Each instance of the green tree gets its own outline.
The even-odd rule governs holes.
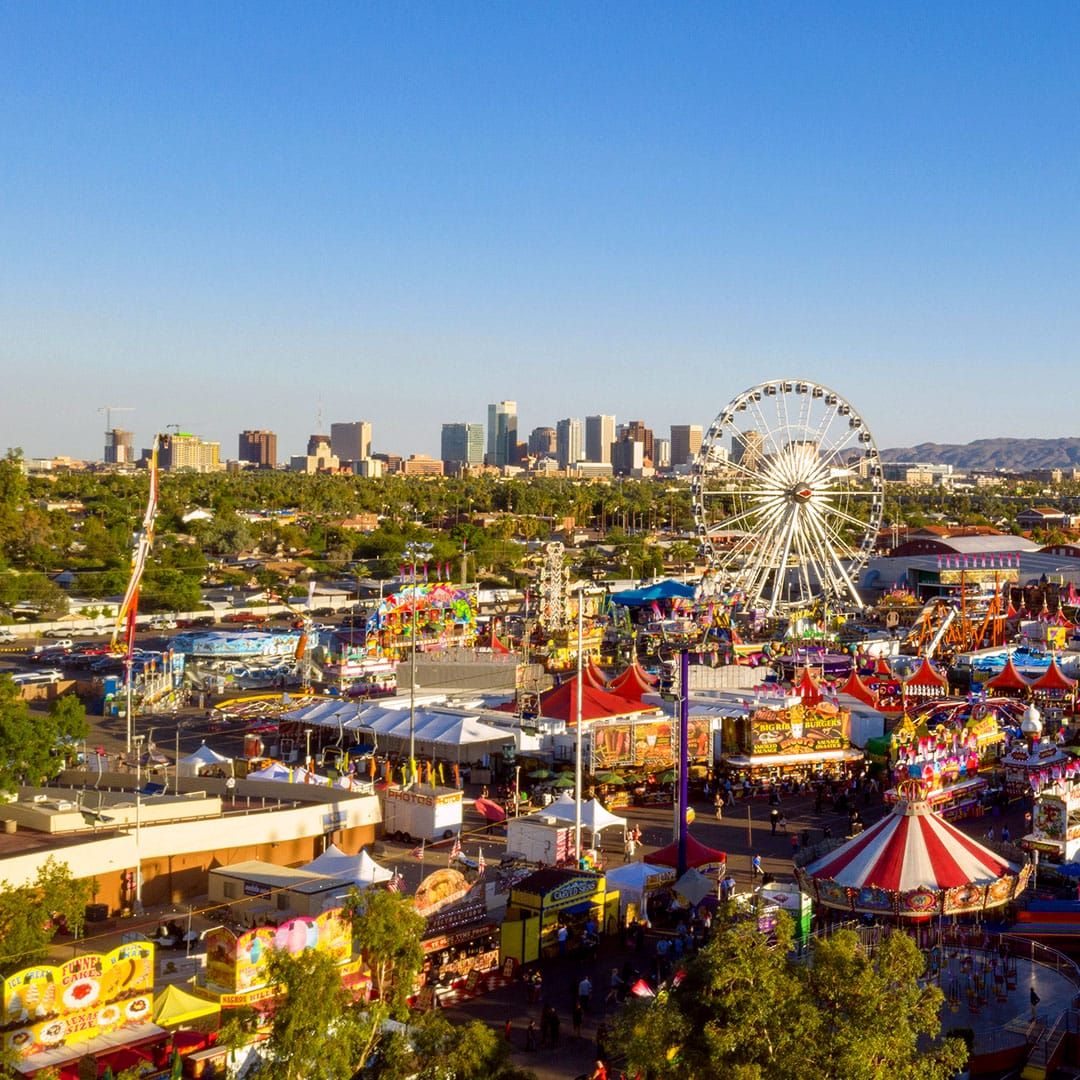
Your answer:
[[[923,959],[911,939],[899,932],[888,937],[871,958],[861,950],[855,934],[843,931],[818,944],[806,963],[791,959],[792,927],[788,918],[782,918],[771,943],[750,920],[718,926],[711,941],[689,965],[679,986],[650,1001],[629,1003],[617,1018],[616,1037],[627,1053],[629,1072],[638,1072],[649,1080],[688,1080],[721,1075],[739,1080],[875,1080],[886,1077],[902,1080],[946,1080],[962,1067],[968,1050],[959,1039],[940,1039],[941,990],[919,984]]]
[[[67,751],[61,755],[68,760],[73,756],[74,745],[86,739],[89,731],[85,707],[74,693],[67,693],[58,697],[51,703],[49,711],[49,720],[54,747],[67,747]]]
[[[77,880],[72,877],[68,865],[50,856],[40,867],[33,882],[14,887],[4,882],[0,887],[0,978],[44,960],[56,930],[62,925],[77,936],[82,932],[85,908],[97,887],[92,880]]]
[[[309,948],[294,956],[282,951],[272,951],[268,963],[269,980],[284,987],[285,992],[275,1008],[270,1036],[266,1045],[265,1064],[259,1073],[272,1080],[346,1080],[363,1067],[380,1034],[379,1023],[370,1013],[352,1008],[351,995],[342,985],[339,968],[328,955]]]
[[[416,912],[411,897],[384,890],[369,889],[363,892],[353,889],[346,902],[346,915],[352,923],[353,936],[370,969],[374,994],[378,1000],[374,1008],[385,1015],[403,1019],[408,1015],[407,1000],[414,992],[415,981],[424,961],[421,943],[425,920]]]
[[[472,1021],[467,1024],[452,1024],[437,1012],[421,1013],[406,1030],[389,1038],[380,1055],[376,1074],[379,1080],[512,1080],[525,1080],[535,1076],[529,1071],[516,1069],[511,1063],[508,1044],[498,1033],[480,1021]]]

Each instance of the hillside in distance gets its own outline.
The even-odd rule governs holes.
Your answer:
[[[906,448],[891,448],[882,451],[882,459],[886,461],[914,461],[950,464],[959,469],[1000,469],[1018,471],[1063,467],[1080,466],[1080,438],[1064,438],[1048,439],[995,438],[978,440],[965,444],[941,444],[929,442]]]

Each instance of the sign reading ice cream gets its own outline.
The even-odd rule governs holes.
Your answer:
[[[59,966],[41,965],[24,969],[6,978],[3,983],[3,1045],[18,1056],[25,1056],[63,1044],[72,1044],[110,1033],[122,1027],[147,1022],[152,1016],[154,945],[146,942],[131,942],[105,954],[83,954]]]

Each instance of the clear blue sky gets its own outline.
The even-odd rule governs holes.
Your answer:
[[[8,389],[0,398],[0,445],[22,445],[29,454],[101,455],[102,404],[137,407],[117,417],[142,444],[171,422],[235,448],[244,426],[277,429],[281,455],[299,451],[316,418],[373,420],[376,450],[437,452],[440,422],[484,419],[487,401],[516,398],[523,428],[604,411],[652,423],[708,422],[736,392],[770,374],[817,378],[850,397],[884,446],[1000,435],[1075,435],[1080,332],[1080,4],[783,4],[51,3],[4,0],[0,10],[0,359]]]

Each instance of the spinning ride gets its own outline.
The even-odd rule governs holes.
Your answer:
[[[841,605],[863,607],[855,582],[874,545],[882,517],[883,476],[879,453],[871,432],[852,406],[831,389],[803,380],[774,380],[755,386],[737,396],[711,423],[693,467],[692,486],[697,532],[710,563],[704,584],[718,591],[742,594],[748,607],[763,608],[769,613],[804,608],[823,596]]]

